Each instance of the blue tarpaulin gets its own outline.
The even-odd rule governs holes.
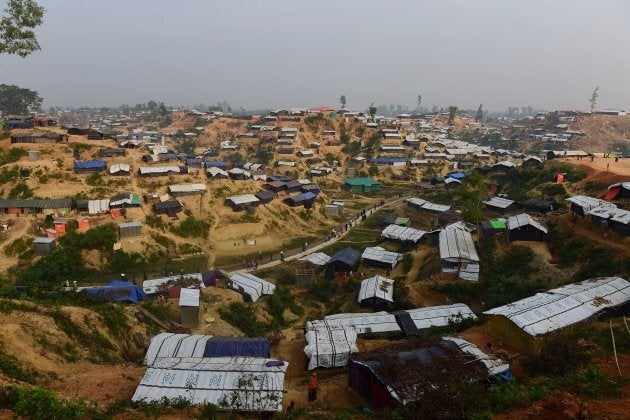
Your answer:
[[[203,357],[253,357],[270,358],[270,341],[265,338],[226,337],[212,337],[207,340]]]
[[[130,282],[116,280],[108,283],[105,286],[86,288],[81,291],[88,293],[88,297],[102,299],[109,301],[126,301],[134,303],[138,303],[138,301],[144,299],[146,296],[142,289]]]
[[[449,177],[460,180],[464,178],[467,175],[461,172],[454,172],[449,175]]]
[[[221,161],[206,161],[205,163],[205,167],[207,168],[211,167],[215,167],[224,169],[227,168],[227,162]]]
[[[106,166],[106,162],[102,160],[93,160],[91,161],[79,161],[74,163],[74,169],[86,169],[105,168]]]

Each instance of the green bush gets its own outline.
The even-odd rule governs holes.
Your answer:
[[[8,196],[9,199],[28,199],[33,197],[34,195],[33,191],[23,182],[17,184],[9,191]]]
[[[179,226],[175,226],[171,227],[171,231],[177,235],[185,238],[192,237],[202,238],[207,239],[209,234],[210,223],[202,220],[197,219],[189,215],[185,220],[181,222]]]
[[[34,384],[36,380],[36,372],[31,370],[26,369],[21,366],[18,360],[14,357],[3,352],[0,346],[0,371],[4,373],[7,376],[22,382],[26,382],[30,384]]]
[[[221,315],[222,319],[239,329],[247,336],[252,337],[259,337],[264,335],[271,330],[271,326],[268,324],[257,320],[254,307],[238,302],[232,302],[229,305],[219,308],[219,314]]]
[[[4,252],[6,256],[13,257],[22,254],[27,251],[30,247],[32,241],[26,237],[22,237],[14,240],[5,247]]]
[[[0,166],[7,164],[16,162],[23,157],[28,155],[28,151],[26,149],[19,147],[14,147],[12,148],[4,149],[0,149]]]

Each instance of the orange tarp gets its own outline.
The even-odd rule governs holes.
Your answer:
[[[90,223],[89,219],[85,218],[83,219],[79,219],[77,220],[78,224],[78,229],[87,229],[90,227]]]
[[[110,212],[112,219],[114,219],[121,216],[122,214],[122,213],[121,209],[111,209]]]

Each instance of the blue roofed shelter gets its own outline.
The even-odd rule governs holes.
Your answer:
[[[361,252],[355,249],[348,247],[338,252],[331,257],[326,267],[326,273],[328,277],[331,277],[334,273],[343,272],[347,273],[356,269],[359,263],[361,256]]]
[[[98,172],[105,171],[107,168],[106,162],[103,160],[93,160],[89,161],[78,161],[74,163],[74,172],[77,173]]]
[[[307,208],[311,208],[318,194],[309,191],[309,192],[304,193],[284,199],[286,203],[291,206],[294,207],[302,205]]]
[[[111,281],[104,286],[90,287],[82,289],[81,291],[87,293],[89,297],[93,298],[106,300],[112,302],[117,301],[125,301],[135,303],[137,303],[146,297],[146,295],[142,289],[132,283],[118,280]]]
[[[215,336],[207,339],[203,357],[251,357],[270,358],[270,342],[267,338],[257,337],[252,338],[246,337],[221,337]]]

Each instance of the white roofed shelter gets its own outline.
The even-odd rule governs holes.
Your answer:
[[[625,279],[618,277],[601,277],[567,285],[542,293],[484,312],[488,316],[486,326],[487,331],[492,335],[531,354],[539,354],[544,344],[544,339],[547,335],[588,319],[602,311],[621,306],[630,302],[630,283]]]
[[[406,335],[418,335],[430,328],[447,326],[453,322],[460,322],[466,319],[478,319],[472,311],[467,305],[459,303],[457,304],[436,306],[407,310],[399,311],[395,313],[399,323]]]
[[[396,321],[395,316],[387,312],[382,311],[373,313],[343,313],[325,316],[323,320],[315,320],[307,322],[306,327],[307,330],[319,328],[323,326],[327,326],[333,328],[345,328],[354,330],[359,335],[396,335],[400,333],[400,328]]]
[[[394,280],[378,275],[362,280],[357,300],[360,304],[370,306],[376,310],[387,309],[394,300]]]
[[[385,267],[389,269],[393,269],[402,259],[404,255],[394,252],[388,251],[381,247],[367,247],[364,251],[362,255],[362,259],[364,263],[366,263]]]
[[[459,277],[465,280],[477,281],[479,274],[479,258],[470,232],[456,227],[448,227],[439,232],[439,244],[440,256],[442,263],[442,272],[449,272],[458,273]]]
[[[304,261],[309,262],[314,265],[317,266],[324,266],[329,262],[330,258],[331,257],[327,255],[324,253],[320,252],[316,252],[311,254],[310,254],[300,258],[299,261]]]
[[[201,183],[189,183],[185,184],[177,184],[168,186],[169,193],[174,196],[186,195],[201,194],[206,193],[206,185]]]
[[[570,197],[565,200],[571,202],[571,211],[581,216],[585,216],[592,210],[598,207],[603,206],[616,207],[616,205],[607,201],[587,196],[580,195],[576,196]]]
[[[394,224],[390,224],[382,231],[381,236],[385,238],[394,240],[403,241],[410,241],[415,243],[419,242],[426,233],[425,231],[398,225]]]
[[[156,360],[164,358],[178,358],[203,357],[204,352],[207,340],[212,336],[208,335],[194,335],[186,334],[160,333],[152,338],[146,353],[144,361],[146,366],[153,366]]]
[[[240,292],[248,296],[252,302],[256,302],[262,295],[269,294],[273,294],[276,288],[275,284],[269,282],[249,273],[238,272],[233,274],[226,280],[226,284],[231,288]]]
[[[289,363],[271,359],[244,357],[195,358],[164,358],[156,360],[153,366],[149,367],[132,397],[132,401],[158,402],[164,398],[171,400],[183,398],[195,405],[209,403],[217,405],[220,409],[240,411],[281,411],[286,371]]]
[[[305,335],[306,341],[304,352],[309,360],[308,365],[309,371],[318,367],[335,367],[346,366],[351,354],[360,351],[356,345],[357,333],[353,328],[334,327],[324,324],[318,324],[317,326],[307,330]]]

